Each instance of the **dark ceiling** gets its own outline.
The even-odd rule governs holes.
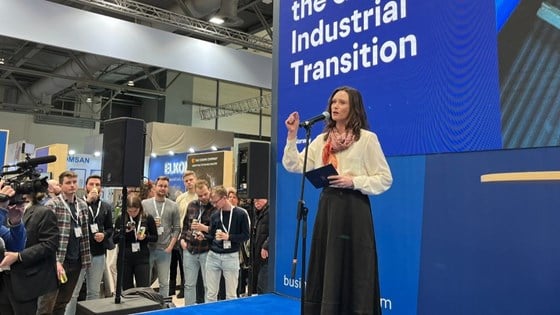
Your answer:
[[[21,40],[0,36],[0,111],[11,111],[33,113],[36,117],[61,116],[51,122],[66,125],[91,127],[92,123],[110,118],[116,114],[123,115],[132,108],[141,106],[145,99],[163,99],[165,95],[165,69],[108,58],[95,56]],[[139,1],[122,0],[49,0],[52,2],[145,25],[166,31],[256,53],[270,55],[272,48],[272,25],[273,5],[271,0],[146,0]],[[207,21],[214,15],[218,15],[226,21],[221,27]],[[92,102],[101,106],[96,115],[91,115],[92,110],[83,111],[83,106],[92,106]],[[46,87],[45,78],[56,82]],[[128,85],[131,80],[135,83],[134,88]],[[128,93],[122,93],[124,87]]]

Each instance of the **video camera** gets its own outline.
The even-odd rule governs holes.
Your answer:
[[[28,154],[25,160],[17,163],[14,165],[4,165],[3,168],[17,167],[17,169],[3,172],[0,173],[0,177],[4,177],[5,182],[4,185],[9,185],[15,190],[16,194],[10,198],[4,194],[0,194],[0,202],[6,202],[9,198],[10,204],[19,204],[24,202],[22,196],[25,194],[29,194],[41,192],[46,192],[48,188],[47,175],[40,179],[40,173],[35,169],[38,165],[50,163],[56,161],[56,156],[52,155],[35,158],[31,158]],[[6,177],[6,176],[13,175],[15,176]]]

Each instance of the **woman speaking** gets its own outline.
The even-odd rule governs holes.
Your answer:
[[[369,195],[378,195],[389,189],[392,183],[392,176],[376,134],[368,130],[367,116],[360,92],[352,87],[341,87],[334,90],[329,99],[327,110],[331,118],[323,132],[310,143],[308,150],[307,171],[331,164],[335,167],[339,175],[328,176],[329,184],[321,193],[313,232],[304,305],[306,314],[381,314],[377,258],[372,216]],[[296,145],[296,137],[300,121],[298,112],[292,112],[285,122],[288,132],[287,143],[284,150],[283,165],[288,171],[301,173],[303,169],[304,152],[298,152]]]

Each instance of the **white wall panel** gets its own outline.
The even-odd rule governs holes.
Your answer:
[[[140,63],[233,82],[270,89],[272,78],[272,58],[230,48],[152,28],[42,0],[0,0],[0,35],[27,40],[34,42]]]

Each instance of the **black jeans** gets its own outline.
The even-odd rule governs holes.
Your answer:
[[[122,268],[123,272],[122,279],[122,289],[125,290],[135,287],[148,287],[151,285],[149,261],[149,252],[139,252],[133,253],[128,249],[126,249],[124,257],[124,265]],[[121,270],[122,261],[120,255],[117,259],[117,268]]]
[[[181,282],[180,291],[183,292],[184,290],[185,277],[184,276],[182,256],[182,250],[173,248],[171,255],[169,286],[170,290],[169,294],[170,296],[175,295],[176,289],[177,266],[179,268]]]

